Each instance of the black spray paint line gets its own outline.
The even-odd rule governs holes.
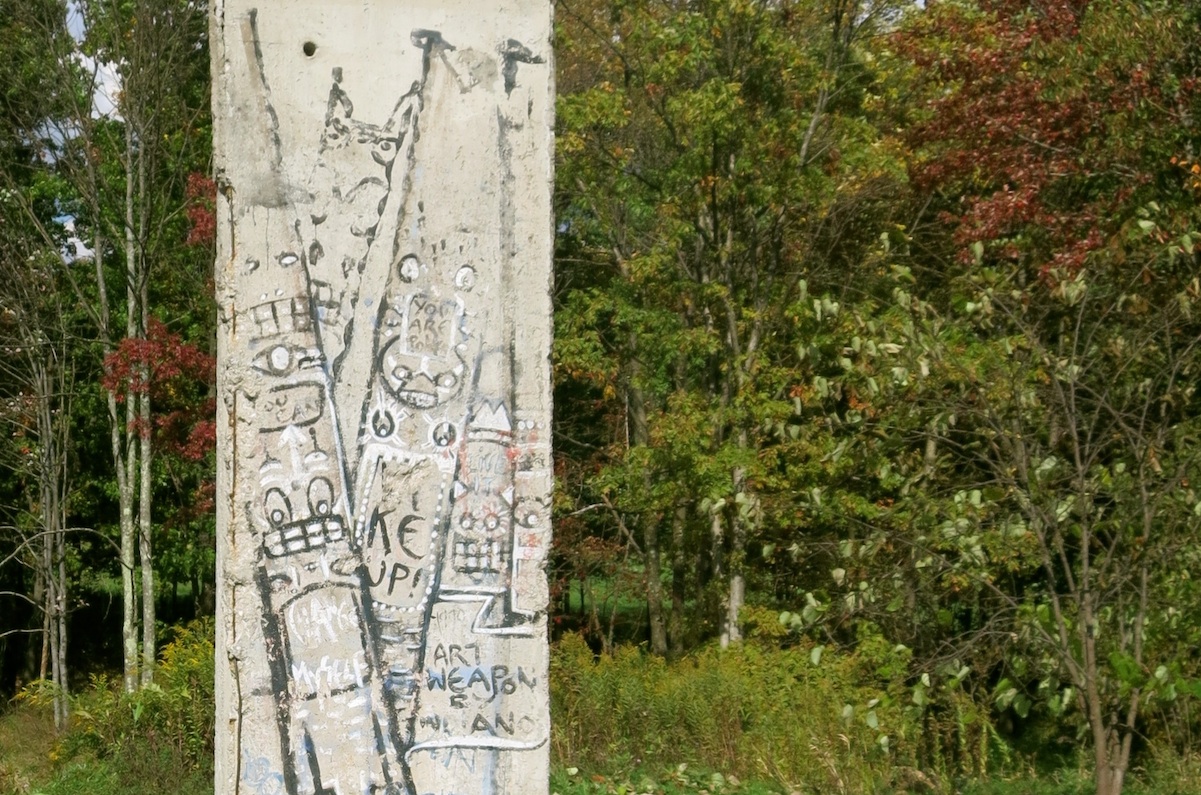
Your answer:
[[[385,433],[378,443],[360,448],[360,467],[356,482],[359,504],[356,534],[370,533],[366,516],[375,478],[385,476],[391,464],[408,464],[415,473],[424,462],[426,474],[438,476],[441,482],[427,478],[418,484],[405,484],[408,488],[434,490],[437,509],[428,529],[428,546],[412,576],[426,570],[427,583],[422,596],[418,588],[418,604],[399,611],[409,619],[393,620],[402,636],[391,637],[391,648],[385,648],[382,631],[377,637],[381,658],[390,653],[401,659],[400,686],[392,691],[389,706],[394,712],[397,729],[395,741],[402,754],[402,768],[409,785],[412,781],[406,751],[415,744],[420,703],[420,676],[424,668],[430,621],[442,569],[453,498],[448,485],[457,477],[457,463],[448,471],[428,455],[398,447],[392,436],[406,412],[403,381],[389,385],[385,352],[397,344],[408,351],[408,342],[402,342],[412,318],[408,314],[417,301],[445,308],[448,304],[433,292],[424,292],[413,282],[422,282],[422,264],[413,252],[402,248],[402,225],[416,223],[423,211],[423,201],[414,202],[412,175],[417,160],[416,147],[423,134],[419,111],[425,107],[434,76],[433,56],[438,55],[438,68],[454,73],[444,54],[453,49],[437,32],[415,31],[412,40],[424,47],[422,76],[415,110],[411,120],[403,187],[393,209],[385,209],[383,222],[394,226],[378,231],[378,239],[393,238],[389,258],[377,260],[387,265],[374,327],[370,390],[365,396],[360,421],[363,442],[377,429],[371,413],[395,411],[400,415],[390,421],[378,423]],[[446,340],[436,334],[428,354],[445,348],[447,357],[457,357],[462,309],[451,313],[451,327]],[[429,397],[429,409],[442,405],[436,392]],[[464,420],[447,415],[452,427],[462,427]],[[398,322],[394,336],[387,322],[391,314]],[[412,410],[420,410],[422,401],[414,393]],[[450,395],[452,405],[459,402]]]
[[[535,55],[531,50],[519,41],[514,39],[509,39],[498,48],[503,60],[503,69],[504,85],[506,96],[509,96],[517,84],[518,65],[522,63],[529,64],[544,64],[545,60],[540,56]]]
[[[271,166],[279,170],[282,166],[282,146],[279,134],[279,122],[277,113],[271,100],[271,92],[265,70],[263,54],[260,41],[257,19],[258,12],[257,8],[251,8],[242,22],[243,43],[249,48],[248,61],[254,65],[261,87],[260,98],[270,121],[268,129],[273,146],[274,159]]]
[[[261,616],[268,674],[276,711],[282,782],[289,793],[298,794],[309,786],[297,765],[303,760],[313,787],[322,791],[322,775],[365,775],[382,785],[389,783],[389,753],[379,732],[343,748],[337,735],[315,743],[307,702],[323,691],[338,712],[364,704],[375,728],[380,697],[373,692],[379,676],[369,636],[375,624],[359,572],[360,567],[347,522],[350,498],[329,370],[326,365],[306,255],[293,207],[289,225],[274,222],[271,215],[281,210],[260,209],[266,245],[281,245],[284,251],[260,250],[258,280],[278,271],[275,294],[262,293],[260,304],[250,310],[258,339],[269,346],[256,370],[266,382],[259,396],[270,397],[280,407],[277,418],[268,417],[252,430],[264,455],[257,498],[247,505],[248,523],[263,535],[255,553],[255,576],[263,609]],[[303,673],[313,661],[311,651],[299,658],[291,624],[293,605],[308,605],[314,612],[350,609],[354,633],[339,632],[329,640],[340,643],[342,671],[322,671],[328,658],[322,658],[310,675],[312,692],[305,696],[292,667]],[[252,12],[241,28],[251,36],[260,80],[259,94],[268,122],[275,168],[280,168],[278,124],[262,64],[256,19]],[[338,687],[349,671],[354,684]],[[282,475],[291,475],[276,486],[266,488]],[[359,757],[368,748],[375,761]],[[302,452],[311,437],[312,453]],[[311,470],[309,457],[320,463]],[[272,457],[278,446],[281,459]]]
[[[398,181],[393,171],[388,172],[389,189],[364,264],[367,273],[379,280],[380,265],[384,266],[383,290],[373,295],[384,298],[377,312],[372,339],[371,379],[376,392],[382,387],[378,373],[381,356],[380,328],[392,294],[401,292],[395,282],[401,266],[398,229],[409,220],[405,211],[412,190],[411,173],[416,164],[415,146],[420,137],[420,112],[425,102],[424,93],[429,84],[433,55],[439,55],[440,65],[450,67],[444,56],[451,48],[438,33],[423,31],[414,34],[413,41],[423,47],[423,78],[397,106],[410,105],[403,117],[405,125],[399,138],[404,140],[403,174]],[[395,743],[401,750],[400,775],[408,792],[413,792],[413,780],[404,751],[415,742],[420,689],[411,685],[424,667],[425,643],[434,601],[431,595],[438,586],[450,513],[450,496],[445,487],[438,503],[444,508],[440,520],[431,527],[433,538],[424,563],[430,579],[416,619],[415,657],[405,674],[410,680],[389,692],[384,702]],[[354,537],[356,546],[361,546],[365,518],[371,493],[370,487],[356,472],[352,504],[357,508]],[[377,630],[370,636],[381,682],[390,682],[391,671],[385,671],[383,661],[388,655],[379,627],[383,615],[373,615]],[[362,433],[353,449],[358,460],[364,460],[363,442],[369,432],[370,394],[359,416]],[[366,335],[361,320],[369,304],[361,298],[356,304],[356,335],[349,341],[347,350]],[[364,570],[360,575],[364,591],[364,601],[373,605],[370,594],[371,575]],[[349,99],[343,100],[336,88],[331,94],[330,107],[347,107]],[[393,238],[392,252],[388,252],[377,241]],[[371,296],[373,291],[361,286],[359,296]],[[452,482],[456,474],[453,469],[444,480]],[[382,459],[377,466],[387,466]],[[452,335],[452,345],[458,338]]]
[[[473,633],[487,635],[532,636],[537,630],[539,611],[521,611],[517,607],[518,528],[515,493],[508,507],[508,570],[503,592],[485,597],[472,626]],[[512,117],[502,103],[497,109],[497,148],[501,169],[501,201],[498,221],[501,258],[500,284],[504,289],[515,283],[514,269],[518,246],[516,238],[516,176],[513,168],[514,146],[512,133],[521,131],[525,125],[521,119]],[[503,391],[507,394],[501,405],[507,405],[511,424],[520,411],[517,383],[519,379],[515,312],[506,294],[501,296],[501,337],[503,348],[497,352],[507,363]],[[543,64],[544,60],[518,41],[510,39],[498,48],[503,58],[506,97],[510,97],[516,82],[518,63]],[[507,464],[506,481],[515,488],[517,469],[515,458],[511,455],[517,439],[512,427],[505,447]],[[446,594],[447,601],[475,601],[481,596],[465,590]],[[477,368],[477,379],[482,368]]]
[[[258,8],[251,8],[241,20],[240,30],[247,66],[254,75],[252,92],[265,112],[267,121],[263,130],[268,140],[266,149],[262,154],[269,162],[259,171],[259,175],[267,185],[253,185],[247,194],[256,197],[252,203],[266,207],[285,207],[292,192],[280,180],[282,169],[282,145],[279,133],[279,119],[272,100],[271,91],[267,77],[258,24]]]
[[[437,32],[417,31],[412,36],[412,43],[422,49],[421,77],[399,101],[398,108],[407,103],[409,107],[402,117],[403,129],[399,136],[403,143],[387,173],[388,189],[379,221],[364,256],[363,270],[347,331],[346,346],[341,357],[346,361],[375,361],[379,346],[374,334],[381,308],[373,302],[383,303],[392,272],[399,266],[398,233],[405,220],[404,209],[412,189],[412,173],[417,166],[414,148],[420,136],[419,125],[432,56],[450,47]],[[349,484],[353,491],[358,488],[357,477],[363,442],[360,431],[368,426],[370,408],[369,401],[375,367],[369,367],[366,382],[353,382],[342,367],[335,388],[335,404],[340,410],[339,422],[343,438],[356,440],[347,450],[347,471],[352,479]],[[362,512],[362,506],[355,505],[356,516]],[[370,359],[363,353],[369,349]],[[400,174],[395,173],[399,162]]]

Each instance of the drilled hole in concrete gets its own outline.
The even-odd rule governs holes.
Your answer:
[[[305,55],[310,57],[314,55],[318,46],[314,42],[310,41],[306,41],[303,45],[302,49]]]

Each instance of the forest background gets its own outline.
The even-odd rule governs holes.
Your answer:
[[[1200,485],[1201,379],[1201,8],[1176,0],[557,0],[556,506],[550,618],[556,792],[1196,792],[1201,778],[1201,606]],[[198,0],[0,0],[0,696],[12,700],[0,721],[0,790],[22,792],[211,791],[213,548],[214,295],[207,7]]]

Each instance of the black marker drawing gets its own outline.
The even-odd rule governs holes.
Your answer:
[[[242,524],[257,546],[252,577],[261,613],[264,684],[251,695],[275,704],[276,748],[241,739],[241,784],[258,792],[423,795],[437,791],[431,771],[450,765],[479,777],[479,792],[496,792],[497,755],[539,748],[548,741],[545,719],[522,706],[539,703],[544,667],[503,662],[511,645],[544,643],[545,583],[541,568],[548,536],[551,471],[545,418],[523,406],[513,362],[516,307],[504,307],[497,288],[514,272],[512,150],[529,103],[521,98],[518,64],[546,67],[545,59],[511,38],[489,52],[457,48],[436,31],[417,30],[410,39],[421,60],[421,78],[399,95],[385,119],[357,117],[346,69],[333,68],[323,126],[311,132],[316,164],[304,189],[284,186],[240,223],[242,237],[262,242],[241,264],[242,289],[255,291],[240,320],[251,353],[237,437],[240,461],[253,463],[257,479],[243,489]],[[280,137],[253,10],[241,29],[256,66],[268,149],[278,165]],[[487,212],[455,218],[464,190]]]

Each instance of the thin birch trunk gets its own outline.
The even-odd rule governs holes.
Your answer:
[[[747,537],[747,528],[736,498],[734,505],[728,506],[731,529],[729,564],[729,589],[727,601],[726,627],[722,638],[733,644],[741,643],[743,638],[740,621],[741,610],[745,603],[746,586],[745,571],[745,553]],[[736,496],[746,494],[746,470],[742,467],[735,467],[733,471],[733,491]],[[739,434],[739,443],[744,449],[750,444],[745,431]]]
[[[137,537],[133,502],[138,471],[133,437],[137,415],[136,397],[126,384],[124,429],[114,422],[113,432],[114,462],[118,475],[123,608],[122,641],[124,664],[124,686],[127,693],[136,690],[139,682],[139,669],[137,619],[137,597],[134,580],[135,576]],[[134,147],[132,123],[125,119],[125,220],[124,238],[125,244],[127,304],[126,315],[126,337],[134,338],[137,330],[135,277],[136,269],[136,240],[134,222]]]
[[[713,579],[719,583],[723,581],[725,576],[724,562],[725,554],[725,541],[724,510],[711,510],[710,522],[711,568]],[[728,610],[728,591],[722,594],[720,601],[720,611],[722,630],[720,636],[720,646],[725,649],[729,644],[728,627],[724,617]]]
[[[35,573],[33,597],[34,603],[41,606],[42,612],[42,644],[38,661],[36,678],[40,680],[46,679],[49,669],[50,653],[49,649],[51,626],[50,615],[46,584],[47,572],[40,570]],[[27,666],[31,674],[34,667],[34,661],[31,653],[27,660]]]
[[[68,631],[67,618],[68,586],[66,567],[66,533],[65,514],[60,504],[56,549],[58,567],[57,576],[60,585],[58,589],[58,608],[56,615],[58,642],[57,646],[58,694],[58,714],[60,718],[59,729],[67,729],[70,712],[70,683],[67,663],[68,657]]]
[[[150,379],[149,364],[144,361],[140,366],[141,390],[138,400],[139,408],[140,462],[139,525],[139,546],[141,570],[142,602],[142,662],[141,683],[146,686],[152,682],[156,660],[156,630],[154,562],[152,539],[152,452]],[[147,192],[145,156],[138,155],[138,245],[137,254],[138,330],[140,340],[148,337],[149,304],[149,275],[142,242],[146,239],[148,221],[146,203]]]
[[[144,392],[139,398],[140,412],[140,469],[139,522],[139,549],[141,570],[142,630],[142,660],[141,683],[146,686],[152,682],[156,660],[156,624],[151,512],[151,496],[152,478],[151,474],[150,395]]]

